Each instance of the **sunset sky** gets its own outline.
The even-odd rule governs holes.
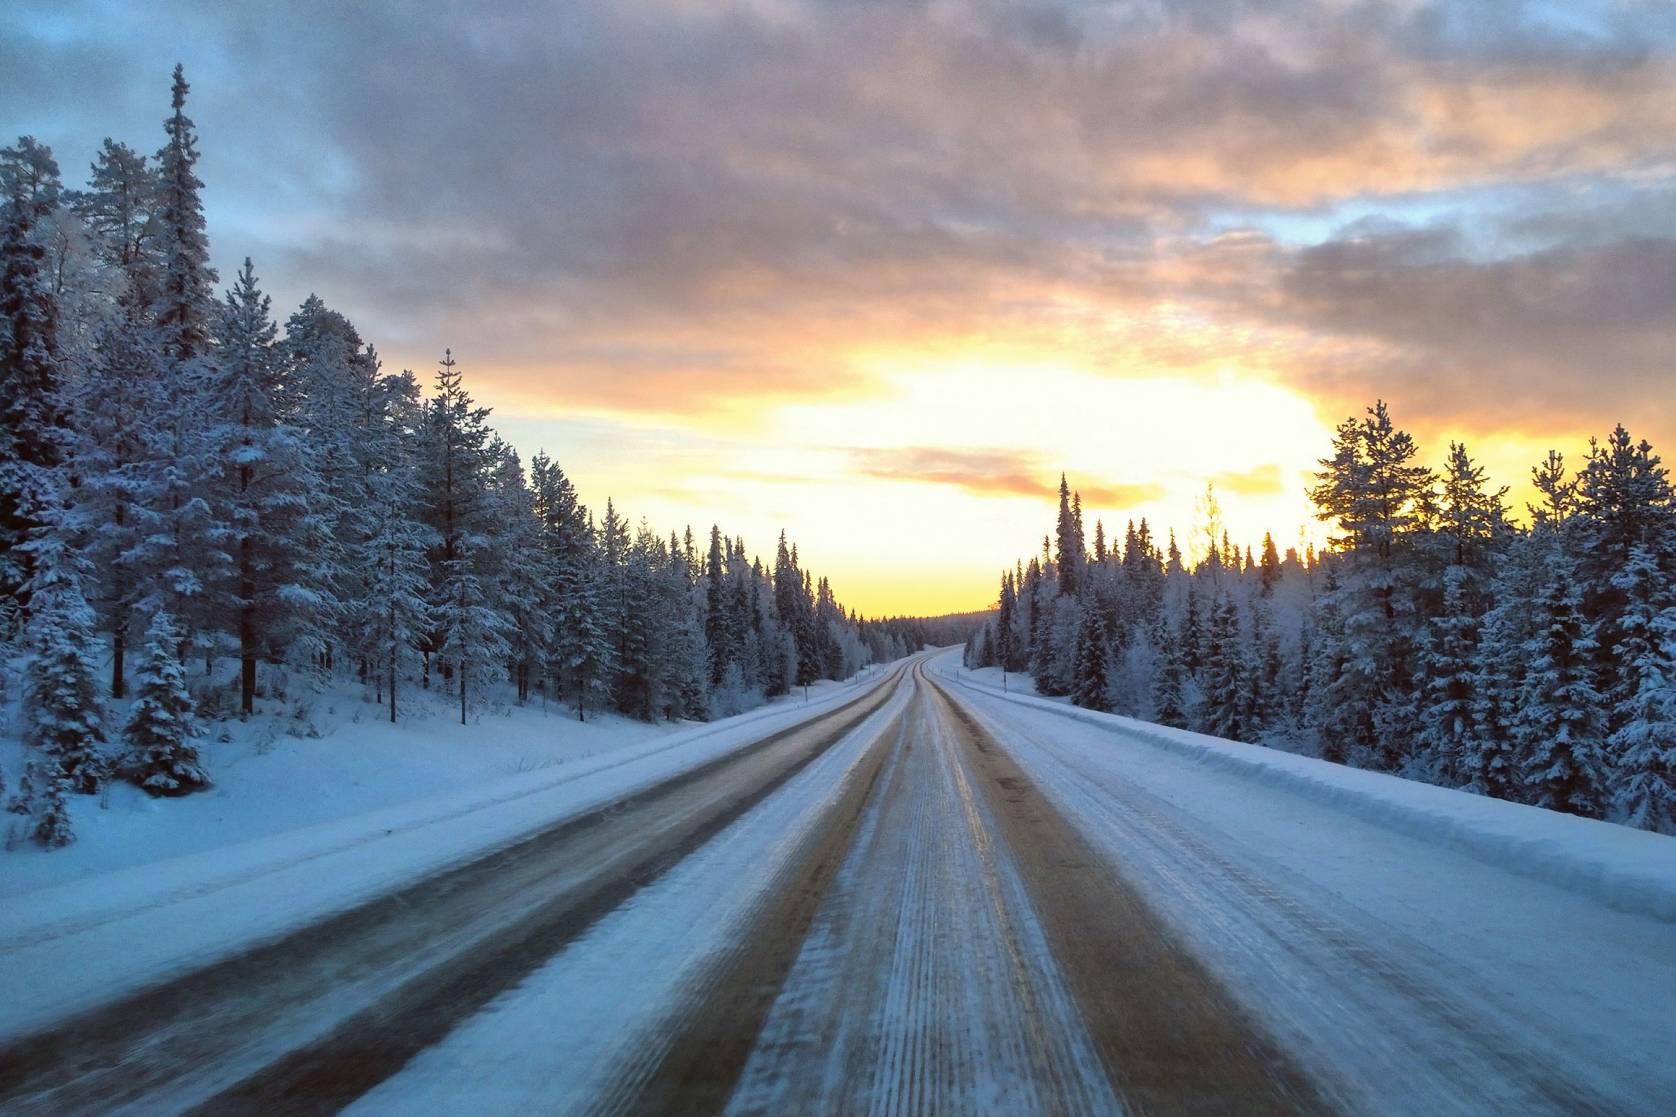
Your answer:
[[[1616,421],[1676,453],[1676,4],[1571,2],[949,3],[649,0],[550,0],[479,15],[474,5],[9,2],[0,8],[0,129],[48,142],[76,186],[105,134],[149,152],[161,143],[170,67],[186,64],[213,246],[224,281],[249,254],[284,316],[312,290],[352,319],[392,367],[429,374],[450,345],[498,428],[526,454],[546,447],[599,509],[608,497],[661,530],[716,521],[768,554],[783,526],[846,602],[866,612],[944,612],[992,602],[997,573],[1049,529],[1061,468],[1110,530],[1132,514],[1189,533],[1198,496],[1214,482],[1229,529],[1241,542],[1317,533],[1303,489],[1338,420],[1383,395],[1434,465],[1457,436],[1522,500],[1527,468],[1553,445],[1575,460]]]

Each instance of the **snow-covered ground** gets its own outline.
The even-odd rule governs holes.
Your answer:
[[[1233,990],[1355,1112],[1582,1112],[1606,1100],[1612,1112],[1656,1112],[1655,1098],[1676,1098],[1676,1072],[1669,1060],[1676,1019],[1676,840],[1081,710],[1016,693],[1001,694],[982,677],[953,688],[1043,789],[1132,880]],[[956,679],[958,660],[943,656],[933,669]]]
[[[693,731],[698,723],[644,723],[612,714],[592,714],[580,723],[567,705],[502,705],[471,714],[468,725],[459,725],[457,705],[441,696],[418,691],[404,697],[401,721],[395,725],[354,687],[341,687],[312,701],[309,719],[299,722],[289,708],[244,722],[217,722],[197,745],[215,786],[209,791],[175,800],[155,800],[127,783],[113,781],[103,798],[72,796],[70,802],[78,841],[62,850],[45,851],[25,841],[0,854],[0,899],[110,871],[221,848],[441,796],[447,797],[532,774],[556,775],[560,769]],[[14,788],[30,752],[14,737],[0,732],[0,768]],[[823,682],[810,687],[812,703],[847,688],[847,684]],[[802,692],[777,700],[769,709],[802,705]],[[16,818],[0,814],[0,832]]]
[[[0,959],[5,966],[8,1002],[0,1015],[0,1038],[26,1032],[60,1016],[232,952],[516,839],[539,827],[651,786],[853,698],[888,670],[877,665],[852,681],[811,687],[808,703],[800,695],[716,723],[658,727],[611,719],[588,725],[527,709],[486,716],[463,728],[439,713],[392,728],[365,713],[359,722],[347,718],[320,740],[277,739],[264,753],[249,741],[206,746],[217,792],[154,804],[141,797],[113,796],[109,812],[90,799],[77,806],[82,842],[50,853],[21,848],[0,856]]]

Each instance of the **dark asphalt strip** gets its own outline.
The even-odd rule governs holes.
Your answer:
[[[1149,1114],[1327,1114],[1333,1112],[1310,1081],[1252,1021],[1196,958],[1186,951],[1144,901],[1056,809],[1003,748],[956,700],[934,682],[931,687],[962,745],[992,816],[1018,869],[1047,940],[1114,1086],[1128,1111]]]
[[[777,733],[662,784],[535,834],[511,846],[211,966],[180,977],[0,1049],[0,1112],[89,1112],[132,1101],[237,1051],[244,1030],[260,1029],[278,1012],[306,1008],[370,966],[399,965],[410,953],[458,940],[471,945],[411,978],[322,1037],[224,1091],[201,1107],[201,1112],[330,1113],[374,1086],[639,889],[778,788],[887,701],[902,673],[896,672],[881,685],[810,722]],[[572,889],[526,908],[519,917],[472,942],[514,881],[539,886],[544,866],[571,866],[573,846],[614,837],[631,848],[645,840],[637,831],[657,833],[659,840],[605,878],[591,876]],[[713,796],[681,823],[659,827],[671,801],[711,787]],[[762,773],[735,787],[729,782],[758,769]]]

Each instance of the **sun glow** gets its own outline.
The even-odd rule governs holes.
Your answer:
[[[1126,519],[1147,517],[1161,541],[1173,527],[1185,552],[1195,553],[1203,534],[1201,504],[1207,485],[1215,486],[1223,525],[1235,543],[1256,545],[1271,530],[1281,548],[1298,544],[1300,529],[1319,537],[1305,491],[1309,473],[1329,449],[1331,430],[1303,395],[1231,368],[1208,376],[1118,375],[1058,363],[942,355],[917,365],[900,355],[862,369],[854,395],[834,392],[808,403],[764,402],[748,434],[702,419],[640,428],[629,442],[582,442],[575,468],[585,499],[602,508],[607,492],[632,513],[664,528],[694,520],[695,531],[715,520],[766,554],[782,527],[796,540],[813,568],[831,575],[845,602],[870,615],[956,611],[985,607],[993,601],[999,571],[1030,551],[1052,523],[1054,494],[1061,470],[1082,494],[1088,531],[1103,519],[1108,537],[1121,541]],[[519,442],[561,447],[576,440],[538,420],[520,432]]]

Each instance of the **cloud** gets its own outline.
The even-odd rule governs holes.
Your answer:
[[[393,363],[423,368],[445,344],[517,406],[686,415],[882,390],[861,350],[1037,351],[1115,377],[1141,369],[1210,376],[1229,365],[1310,388],[1332,404],[1382,390],[1508,422],[1648,391],[1672,349],[1670,180],[1676,163],[1676,45],[1658,5],[1392,4],[1326,0],[967,4],[513,0],[489,16],[471,7],[297,2],[282,21],[260,7],[174,0],[141,13],[117,0],[15,0],[0,17],[0,125],[50,136],[65,167],[81,166],[107,132],[147,150],[159,142],[169,68],[179,52],[193,81],[216,250],[227,267],[250,251],[284,306],[313,290],[350,315]],[[1424,204],[1432,217],[1341,229],[1300,244],[1259,228],[1227,228],[1226,213],[1314,217],[1351,203],[1372,212]]]
[[[929,447],[851,449],[851,467],[866,476],[890,480],[954,486],[979,495],[1022,496],[1052,501],[1057,494],[1058,474],[1035,453],[1011,450],[965,450]],[[1156,482],[1119,483],[1079,480],[1072,485],[1088,507],[1127,508],[1157,500],[1165,494],[1165,488]]]
[[[1004,450],[960,450],[931,447],[851,449],[850,453],[852,468],[864,475],[881,479],[955,486],[981,495],[1046,497],[1055,487],[1044,480],[1035,454]]]
[[[1601,243],[1567,244],[1488,260],[1473,254],[1464,231],[1448,225],[1354,235],[1295,253],[1283,269],[1275,314],[1315,331],[1370,343],[1374,355],[1362,368],[1365,389],[1400,394],[1411,410],[1434,416],[1465,413],[1498,420],[1507,428],[1562,416],[1607,421],[1630,402],[1667,423],[1672,417],[1664,397],[1676,335],[1676,238],[1630,236]]]
[[[1279,465],[1265,464],[1243,472],[1226,472],[1217,474],[1211,481],[1218,490],[1242,496],[1267,496],[1281,493],[1286,490],[1288,483]]]

